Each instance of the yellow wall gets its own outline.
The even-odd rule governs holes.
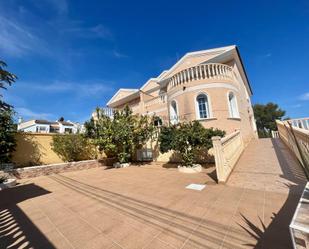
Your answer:
[[[61,163],[64,161],[51,149],[51,145],[53,134],[33,133],[20,133],[16,135],[17,143],[16,150],[13,154],[12,160],[16,165],[21,166],[25,166],[45,164]]]

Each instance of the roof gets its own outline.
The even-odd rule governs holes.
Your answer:
[[[62,125],[69,126],[74,126],[74,124],[70,122],[64,121],[58,121],[58,123],[61,123]],[[56,122],[56,123],[57,123],[57,122]]]
[[[121,94],[125,94],[126,95],[120,98],[126,97],[135,93],[139,92],[139,89],[134,89],[120,88],[113,96],[108,102],[107,105],[108,106],[118,98]]]
[[[119,89],[113,97],[108,101],[107,106],[111,107],[112,102],[114,105],[121,100],[125,100],[127,101],[133,97],[139,97],[139,92],[146,88],[150,84],[155,82],[158,84],[165,84],[170,76],[174,74],[177,69],[179,70],[179,67],[184,66],[183,64],[187,59],[192,57],[196,58],[201,57],[195,63],[196,65],[207,62],[216,62],[225,61],[225,62],[229,59],[235,59],[239,67],[240,73],[249,93],[252,94],[252,89],[249,82],[247,74],[245,69],[238,49],[236,45],[228,46],[193,52],[187,53],[168,70],[164,70],[159,76],[155,78],[151,78],[139,89]],[[126,91],[129,93],[123,96],[120,96],[120,93]],[[195,66],[194,64],[189,66]]]
[[[33,121],[37,124],[44,124],[48,125],[53,124],[57,124],[57,122],[50,121],[46,120],[35,120]]]

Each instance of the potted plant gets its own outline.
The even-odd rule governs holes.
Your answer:
[[[9,174],[6,173],[2,171],[0,173],[0,190],[4,190],[3,189],[12,187],[16,185],[16,179],[12,178],[10,178]]]

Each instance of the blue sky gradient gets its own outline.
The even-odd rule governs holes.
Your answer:
[[[26,120],[32,118],[56,119],[62,116],[69,120],[82,122],[88,119],[95,106],[104,106],[118,88],[139,88],[151,77],[156,77],[164,70],[169,68],[182,56],[188,52],[236,44],[239,48],[253,91],[253,103],[276,102],[287,111],[287,115],[294,118],[308,116],[309,104],[309,1],[157,1],[132,1],[24,0],[0,0],[0,59],[6,61],[10,70],[20,78],[8,91],[2,93],[7,101],[15,106],[16,111]]]

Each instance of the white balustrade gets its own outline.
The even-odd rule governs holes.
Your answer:
[[[207,79],[228,80],[233,80],[232,68],[229,66],[224,64],[214,63],[210,63],[206,64],[202,64],[192,67],[183,70],[177,73],[168,79],[168,87],[169,89],[195,80]]]

